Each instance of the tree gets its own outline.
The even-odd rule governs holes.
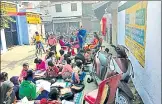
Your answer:
[[[1,26],[0,24],[0,29],[9,28],[11,22],[16,22],[12,17],[8,16],[5,10],[1,9],[0,10],[0,18],[1,24],[0,22]]]

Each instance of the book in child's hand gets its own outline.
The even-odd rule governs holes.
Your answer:
[[[63,95],[67,93],[70,93],[71,91],[71,89],[69,88],[64,88],[62,89],[61,90],[61,95]]]

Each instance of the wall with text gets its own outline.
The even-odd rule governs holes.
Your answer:
[[[136,10],[134,10],[138,8],[138,4],[135,9],[133,7],[134,5],[128,8],[118,11],[118,44],[121,44],[127,46],[131,52],[130,57],[129,57],[133,65],[135,74],[135,79],[134,77],[133,82],[144,103],[145,104],[161,104],[161,2],[159,1],[148,1],[147,4],[142,6],[143,8],[146,6],[145,11],[141,10],[143,11]],[[147,15],[141,16],[140,12]],[[133,12],[135,16],[132,16]],[[126,1],[123,5],[127,3]],[[133,20],[134,24],[130,22],[132,22]]]

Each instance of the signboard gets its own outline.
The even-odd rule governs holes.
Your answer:
[[[127,9],[126,8],[125,25],[125,43],[126,45],[130,50],[137,60],[138,60],[142,67],[146,66],[145,65],[145,49],[146,41],[145,43],[146,35],[146,21],[147,17],[146,19],[147,13],[146,15],[147,11],[147,1],[142,1],[138,3]]]
[[[17,12],[17,9],[16,4],[11,3],[7,2],[0,2],[1,5],[0,6],[1,6],[0,9],[4,11],[4,14],[6,14],[10,12]]]
[[[30,24],[41,24],[41,21],[40,14],[36,13],[28,12],[26,13],[27,23]]]

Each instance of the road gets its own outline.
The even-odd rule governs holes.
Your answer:
[[[9,79],[12,76],[19,75],[22,69],[22,64],[25,62],[29,63],[30,67],[31,68],[35,68],[34,62],[35,54],[34,55],[35,51],[35,46],[30,46],[25,45],[21,46],[17,46],[12,49],[1,55],[1,72],[5,71],[6,72],[9,74]]]

